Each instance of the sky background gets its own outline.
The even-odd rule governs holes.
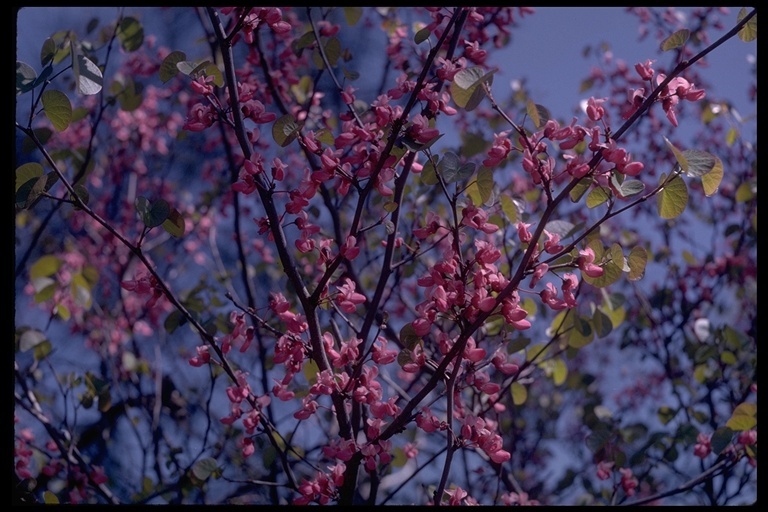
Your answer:
[[[639,42],[638,19],[621,7],[537,7],[535,13],[518,19],[519,27],[514,29],[512,45],[504,52],[490,60],[500,68],[494,83],[495,92],[502,83],[506,85],[517,78],[524,76],[536,102],[547,106],[553,114],[568,118],[571,111],[586,94],[579,92],[580,84],[596,61],[596,57],[585,58],[582,53],[585,46],[608,42],[616,59],[623,59],[630,67],[655,55],[656,39],[650,36]],[[117,12],[117,7],[28,7],[20,10],[17,19],[17,58],[39,69],[39,51],[44,39],[58,30],[72,28],[84,34],[86,25],[92,17],[99,17],[103,24],[112,20]],[[727,96],[742,115],[746,115],[752,107],[748,103],[745,85],[749,83],[751,65],[748,59],[756,57],[756,41],[745,43],[734,37],[708,56],[709,67],[700,72],[713,86],[712,93],[716,96]],[[178,21],[171,16],[147,16],[147,9],[128,7],[125,14],[134,15],[147,26],[146,32],[158,34],[158,28],[166,31]],[[739,8],[731,6],[729,14],[721,16],[727,30],[734,25]],[[724,33],[709,29],[713,41]],[[178,22],[175,28],[183,32],[187,27]],[[670,61],[657,64],[670,67]]]

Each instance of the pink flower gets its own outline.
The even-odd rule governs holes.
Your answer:
[[[365,302],[366,298],[365,296],[355,291],[355,283],[349,278],[344,278],[344,283],[337,287],[340,293],[336,295],[335,300],[340,309],[346,313],[352,313],[356,311],[356,306]]]
[[[518,235],[522,243],[530,243],[532,239],[532,235],[528,229],[532,225],[522,222],[518,222],[516,226]]]
[[[488,234],[496,232],[499,228],[495,225],[488,222],[488,216],[485,211],[476,207],[470,203],[470,204],[462,209],[462,219],[461,224],[463,225],[472,227],[480,230]]]
[[[360,248],[356,246],[357,241],[355,236],[348,236],[345,241],[345,243],[340,250],[340,254],[347,259],[351,261],[357,257],[360,251]]]
[[[627,496],[632,496],[636,493],[636,489],[639,484],[637,478],[633,476],[633,471],[629,468],[620,468],[619,471],[621,474],[621,485]]]
[[[497,165],[508,156],[512,148],[510,140],[507,137],[509,133],[505,131],[499,134],[494,134],[494,142],[492,146],[487,152],[488,157],[481,163],[487,167],[492,167]]]
[[[186,121],[183,126],[183,129],[195,132],[199,132],[204,130],[212,125],[215,119],[214,112],[212,108],[208,105],[205,105],[198,103],[191,108]]]
[[[252,439],[249,437],[243,437],[242,442],[242,454],[245,459],[255,453],[255,446]]]
[[[703,433],[699,433],[697,436],[697,442],[694,446],[694,455],[702,459],[708,456],[711,452],[711,441],[709,436]]]
[[[412,126],[408,130],[408,132],[415,141],[423,144],[430,141],[439,135],[439,130],[436,128],[431,128],[429,125],[429,119],[421,114],[419,114],[414,117]]]
[[[469,494],[460,487],[458,487],[454,489],[446,489],[445,493],[449,496],[448,505],[455,506],[459,506],[462,502]]]
[[[651,80],[653,76],[654,72],[653,68],[651,66],[654,61],[646,60],[645,63],[639,63],[635,64],[635,69],[639,76],[644,80]]]
[[[578,267],[588,276],[594,278],[602,276],[604,272],[603,268],[593,263],[595,259],[595,254],[592,248],[588,247],[579,251],[580,256],[578,257],[577,262]]]
[[[748,431],[744,431],[739,433],[737,440],[738,443],[748,446],[755,445],[757,442],[757,430],[750,430]]]
[[[202,366],[210,361],[209,345],[196,346],[197,356],[193,357],[189,359],[189,363],[191,366],[198,367]]]
[[[597,477],[601,480],[607,480],[610,476],[612,472],[615,463],[612,461],[610,462],[606,461],[602,461],[598,463],[597,473]]]
[[[593,121],[597,121],[601,119],[605,114],[605,110],[602,105],[606,100],[606,98],[598,99],[593,98],[595,97],[590,97],[587,103],[586,113],[589,118]]]

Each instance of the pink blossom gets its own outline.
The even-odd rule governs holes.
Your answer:
[[[593,263],[595,259],[595,254],[591,246],[579,251],[579,256],[577,259],[577,266],[588,276],[594,278],[600,277],[604,272],[603,268]]]
[[[587,106],[586,111],[588,117],[593,121],[597,121],[601,119],[605,114],[605,110],[602,105],[608,98],[597,99],[590,97],[587,102]]]
[[[514,492],[510,492],[502,495],[502,502],[506,505],[531,506],[540,505],[539,501],[534,499],[530,499],[528,494],[524,492],[518,493]]]
[[[349,278],[344,278],[344,283],[338,286],[339,294],[336,295],[335,301],[342,311],[349,313],[355,312],[356,306],[365,302],[367,297],[355,291],[355,283]]]
[[[198,103],[193,106],[190,110],[186,121],[183,126],[183,129],[195,132],[199,132],[204,130],[212,125],[215,119],[214,111],[209,105],[205,105]]]
[[[408,132],[415,141],[423,144],[430,141],[439,135],[439,130],[436,128],[429,127],[429,119],[421,114],[419,114],[414,117],[412,126],[408,130]]]
[[[737,442],[743,445],[748,446],[755,445],[757,442],[757,430],[749,430],[747,431],[740,432],[737,438]]]
[[[189,359],[189,363],[191,366],[198,367],[202,366],[210,361],[209,345],[196,346],[197,356],[193,357]]]
[[[296,419],[303,420],[307,419],[313,415],[317,409],[318,405],[316,401],[312,400],[310,396],[305,396],[302,400],[302,408],[293,415]]]
[[[448,501],[448,505],[453,506],[457,506],[461,505],[463,500],[468,496],[468,493],[460,487],[456,487],[455,489],[446,489],[445,492],[449,497]]]
[[[519,221],[516,226],[518,235],[522,243],[530,243],[532,239],[532,235],[528,229],[532,225]]]
[[[655,62],[651,60],[647,60],[643,63],[639,63],[635,64],[635,69],[639,76],[644,80],[651,80],[653,76],[654,72],[653,68],[650,66]]]
[[[627,496],[632,496],[636,493],[636,489],[639,484],[637,478],[633,476],[633,471],[629,468],[620,468],[619,471],[621,474],[621,485]]]
[[[492,147],[488,150],[486,159],[482,162],[485,167],[492,167],[497,165],[508,156],[512,148],[511,142],[508,138],[508,132],[505,131],[499,134],[494,134],[494,141]]]
[[[702,459],[708,456],[711,452],[711,443],[710,436],[700,432],[697,436],[697,442],[694,446],[694,455]]]
[[[615,463],[612,461],[599,461],[597,469],[597,477],[601,480],[605,480],[609,478],[612,473],[613,467]]]

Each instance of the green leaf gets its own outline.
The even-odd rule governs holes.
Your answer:
[[[753,185],[748,182],[742,182],[739,186],[736,191],[735,197],[738,202],[746,202],[751,200],[756,197],[756,193],[753,189]],[[18,186],[18,177],[17,179],[17,188]]]
[[[450,87],[451,96],[455,104],[460,107],[470,111],[477,107],[485,96],[485,92],[482,85],[484,83],[490,86],[493,78],[493,71],[486,73],[484,69],[476,65],[475,67],[467,68],[461,70],[455,75]]]
[[[67,95],[60,91],[48,89],[44,92],[41,97],[44,112],[51,122],[57,131],[64,131],[69,126],[72,116],[72,107]]]
[[[571,202],[575,203],[581,200],[584,194],[589,190],[592,183],[592,179],[581,179],[574,187],[570,192],[569,195]]]
[[[55,43],[57,47],[55,55],[53,57],[52,64],[55,65],[63,61],[72,53],[72,48],[71,44],[76,40],[76,36],[72,33],[68,31],[59,31],[51,36],[51,40]]]
[[[657,414],[661,423],[665,425],[669,423],[673,419],[676,414],[674,410],[667,406],[663,406],[658,409]]]
[[[164,322],[164,327],[167,333],[173,333],[179,326],[183,324],[186,320],[183,316],[179,310],[174,309],[166,318]]]
[[[339,39],[335,37],[330,37],[324,46],[324,50],[329,63],[331,67],[335,67],[341,54],[341,44]]]
[[[550,221],[545,225],[545,229],[550,233],[559,235],[563,239],[569,237],[574,231],[575,225],[571,222],[560,219]]]
[[[479,205],[484,203],[479,190],[477,180],[473,181],[466,187],[465,192],[466,196],[470,198],[470,199],[474,205]]]
[[[626,179],[621,185],[620,191],[623,198],[630,197],[641,193],[644,191],[645,187],[644,183],[638,180],[632,179]]]
[[[586,446],[594,453],[595,453],[602,449],[610,440],[612,436],[611,432],[607,426],[603,423],[597,423],[597,424],[590,434],[589,433],[586,439]]]
[[[677,162],[685,173],[689,172],[688,171],[688,164],[687,160],[682,152],[675,147],[665,136],[664,139],[667,145],[673,153],[675,157]]]
[[[154,201],[150,201],[146,198],[141,196],[136,198],[135,205],[137,211],[144,224],[149,228],[153,228],[162,225],[170,215],[171,210],[170,206],[166,201],[162,199]]]
[[[218,467],[217,463],[215,459],[211,457],[207,457],[196,461],[192,468],[192,472],[195,477],[200,480],[203,481],[207,480],[209,477],[218,471]]]
[[[34,298],[35,303],[39,304],[51,299],[54,295],[58,288],[55,281],[50,278],[40,278],[32,281],[33,286],[36,291],[33,298]]]
[[[711,170],[708,173],[701,176],[702,184],[706,196],[709,197],[716,193],[723,178],[723,167],[722,162],[719,158],[715,156],[715,163]]]
[[[688,198],[688,194],[687,187],[683,179],[679,176],[676,176],[666,184],[657,196],[657,209],[661,218],[666,219],[673,219],[683,213],[687,206]],[[660,181],[663,184],[666,180],[666,176],[663,172]]]
[[[196,61],[188,61],[184,60],[176,63],[177,69],[182,73],[194,79],[212,62],[208,60]]]
[[[165,83],[175,77],[179,71],[178,64],[186,60],[186,54],[181,51],[173,51],[165,58],[161,64],[159,71],[159,77],[162,82]]]
[[[222,87],[224,84],[224,80],[223,75],[220,69],[215,64],[211,63],[204,68],[204,73],[206,77],[213,77],[213,84],[218,87]]]
[[[411,323],[408,323],[403,326],[400,331],[399,336],[400,341],[402,346],[409,350],[413,350],[415,346],[423,342],[421,336],[417,335]]]
[[[567,377],[568,373],[568,368],[565,362],[562,358],[557,358],[552,361],[553,365],[552,370],[552,375],[553,383],[557,386],[562,385],[565,381]]]
[[[80,48],[74,42],[70,40],[72,60],[72,65],[75,76],[76,89],[80,94],[87,95],[94,95],[100,92],[103,86],[103,76],[99,67],[92,61],[82,54]]]
[[[623,254],[623,251],[619,243],[612,243],[610,250],[610,257],[612,262],[624,272],[629,272],[630,269]]]
[[[730,351],[723,351],[720,355],[720,360],[722,364],[729,365],[735,365],[738,361],[734,353]]]
[[[597,307],[593,313],[591,322],[595,333],[598,338],[602,338],[608,335],[613,329],[612,322],[609,316],[607,315],[598,308]]]
[[[46,490],[43,494],[44,503],[47,505],[59,504],[60,502],[58,498],[52,491],[48,490]]]
[[[738,36],[742,41],[746,42],[750,42],[756,39],[757,35],[757,13],[738,31]],[[739,12],[737,18],[737,22],[739,22],[748,14],[745,8],[742,7]]]
[[[551,115],[547,108],[541,105],[535,103],[529,99],[526,103],[526,113],[531,119],[536,129],[539,129],[544,126],[549,119],[551,119]]]
[[[282,147],[286,147],[295,140],[299,132],[300,128],[292,114],[286,114],[275,121],[272,128],[272,135],[274,140]]]
[[[425,41],[429,38],[431,34],[431,30],[427,27],[425,27],[421,29],[414,35],[414,43],[419,44]]]
[[[121,21],[117,31],[117,36],[123,49],[128,52],[133,52],[139,49],[143,43],[144,37],[144,31],[142,25],[136,18],[130,17],[124,17]]]
[[[628,277],[629,281],[635,281],[641,279],[644,275],[648,257],[647,251],[642,246],[634,246],[631,250],[627,261],[630,269]]]
[[[734,431],[727,427],[723,427],[716,430],[712,435],[710,440],[712,452],[716,455],[718,455],[724,451],[733,442]]]
[[[70,285],[70,293],[76,303],[87,310],[92,306],[92,297],[90,285],[83,275],[78,273],[73,275]]]
[[[482,166],[478,172],[476,181],[478,189],[480,193],[481,203],[484,204],[488,202],[492,196],[494,186],[493,171],[492,169]]]
[[[38,345],[46,341],[46,337],[44,333],[38,330],[34,329],[26,329],[21,335],[19,339],[19,350],[23,352],[29,351]]]
[[[610,188],[599,186],[592,189],[587,196],[586,202],[587,208],[593,208],[609,200],[611,196]]]
[[[86,27],[86,33],[90,34],[92,32],[98,27],[99,23],[99,19],[94,17],[90,19]]]
[[[140,107],[143,100],[141,93],[131,77],[127,76],[118,81],[113,82],[110,90],[118,99],[122,110],[129,112],[135,110]]]
[[[162,224],[163,229],[174,237],[179,238],[183,236],[185,232],[185,222],[183,217],[177,209],[173,208],[170,212],[167,219]]]
[[[422,184],[429,185],[435,185],[439,183],[439,179],[437,177],[434,165],[431,159],[425,163],[425,164],[420,175],[420,180]]]
[[[454,153],[448,151],[439,162],[437,168],[440,174],[447,183],[454,183],[468,179],[474,172],[476,164],[470,163],[461,164],[458,156]]]
[[[521,209],[517,201],[506,195],[501,195],[500,199],[502,210],[505,215],[510,223],[515,224],[518,220]]]
[[[661,51],[667,51],[673,49],[679,48],[685,45],[688,40],[690,36],[690,30],[686,29],[682,29],[675,32],[661,42]]]
[[[34,347],[33,352],[35,361],[40,361],[46,358],[52,351],[52,346],[51,341],[45,340]]]
[[[347,24],[350,26],[354,26],[358,22],[361,17],[363,13],[362,7],[356,6],[358,7],[343,7],[344,16]]]
[[[16,96],[25,93],[34,88],[36,77],[37,79],[37,73],[32,67],[25,63],[20,61],[16,61]]]
[[[45,66],[53,61],[55,55],[58,49],[56,43],[51,38],[47,38],[44,42],[41,48],[40,57],[41,65]]]
[[[524,349],[531,343],[530,339],[523,336],[519,336],[511,341],[507,344],[507,354],[514,354]]]
[[[568,316],[572,319],[572,328],[569,332],[568,341],[569,346],[576,349],[581,348],[591,343],[594,338],[594,331],[593,331],[589,321],[581,317],[572,314]],[[566,318],[565,325],[567,327],[568,320]]]
[[[360,77],[360,73],[354,70],[350,70],[345,67],[342,67],[342,71],[346,79],[353,81],[358,80]]]
[[[685,171],[687,176],[696,177],[704,175],[710,172],[714,168],[716,161],[716,157],[708,152],[697,150],[686,150],[682,152],[688,164],[688,169]]]
[[[39,199],[44,194],[55,184],[58,179],[58,174],[51,172],[34,180],[30,180],[19,189],[16,196],[17,205],[25,209],[31,208]]]
[[[42,257],[33,263],[29,270],[29,279],[36,279],[39,277],[46,277],[51,276],[57,272],[58,272],[61,267],[61,260],[57,257],[49,254]]]
[[[297,55],[298,56],[301,50],[314,44],[316,40],[315,33],[311,30],[308,31],[294,41],[292,48]]]
[[[460,134],[461,140],[461,148],[460,153],[465,159],[485,152],[488,148],[490,144],[483,138],[482,134],[471,132],[463,132]]]
[[[42,165],[36,162],[29,162],[18,166],[15,172],[15,188],[17,193],[22,185],[32,180],[37,180],[41,175],[42,177],[44,171]]]
[[[757,423],[756,416],[757,408],[757,404],[744,402],[738,405],[735,409],[730,419],[727,421],[726,426],[727,427],[734,431],[745,431],[753,429]]]
[[[84,185],[80,184],[75,184],[73,187],[75,194],[80,200],[83,204],[88,205],[90,197],[89,191]],[[74,197],[70,193],[70,200],[75,201]],[[75,209],[80,209],[80,207],[75,204]]]
[[[518,382],[513,382],[510,387],[511,394],[513,399],[513,403],[517,406],[521,406],[526,402],[528,393],[526,387]]]

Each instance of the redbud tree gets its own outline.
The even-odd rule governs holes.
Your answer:
[[[657,39],[657,52],[627,64],[605,46],[591,48],[595,62],[578,91],[562,91],[574,104],[572,112],[551,111],[521,80],[531,62],[509,62],[509,71],[489,64],[537,11],[519,7],[337,8],[116,8],[115,17],[41,37],[38,61],[16,62],[14,461],[14,495],[23,502],[171,504],[750,504],[756,497],[756,117],[738,111],[700,76],[711,51],[756,39],[755,9],[630,9],[645,40]],[[158,20],[181,20],[186,35],[149,32]],[[733,85],[756,98],[756,82]],[[581,44],[573,34],[559,34],[563,45]]]

